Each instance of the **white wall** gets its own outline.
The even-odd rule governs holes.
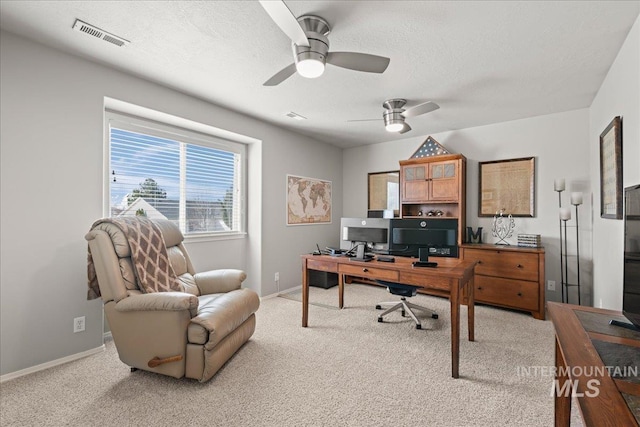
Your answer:
[[[623,220],[601,219],[600,211],[599,136],[615,116],[622,116],[623,187],[640,184],[640,17],[633,26],[606,77],[590,108],[589,148],[591,164],[590,171],[591,184],[594,189],[593,243],[594,265],[594,306],[618,310],[622,309],[624,229]]]
[[[582,298],[589,299],[591,279],[590,176],[589,166],[588,109],[583,109],[561,113],[430,135],[451,152],[463,154],[467,159],[467,225],[475,228],[483,226],[483,242],[493,243],[498,240],[491,236],[491,218],[478,218],[478,162],[512,158],[535,157],[536,167],[535,197],[536,203],[536,216],[532,218],[515,218],[516,228],[511,243],[515,244],[517,233],[528,233],[541,234],[546,253],[546,280],[556,280],[557,292],[547,292],[547,299],[560,301],[560,275],[558,195],[554,190],[553,179],[564,177],[567,183],[567,191],[563,195],[563,206],[569,206],[569,191],[584,191],[585,205],[580,207],[580,259],[581,283],[583,287]],[[366,173],[398,169],[398,160],[407,159],[421,146],[428,134],[401,140],[347,149],[344,154],[344,216],[366,216],[367,196]],[[572,219],[568,224],[568,247],[570,255],[575,255],[575,227]],[[574,256],[569,259],[570,281],[574,280],[576,262]]]
[[[339,218],[342,210],[342,150],[109,68],[52,49],[2,31],[0,38],[0,130],[1,186],[0,375],[11,373],[102,346],[102,306],[100,300],[86,301],[86,244],[84,237],[93,221],[103,215],[103,97],[109,97],[252,137],[263,142],[250,145],[248,202],[249,232],[248,239],[186,244],[198,270],[222,267],[246,268],[248,274],[247,285],[264,295],[275,292],[274,271],[280,271],[280,290],[300,285],[300,254],[312,250],[316,242],[322,245],[336,244],[339,221],[328,225],[287,227],[285,220],[285,175],[291,173],[333,181],[334,216]],[[86,315],[86,333],[72,334],[72,318]]]

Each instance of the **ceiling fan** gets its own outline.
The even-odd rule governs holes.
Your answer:
[[[440,108],[438,104],[430,101],[422,103],[407,109],[403,108],[407,101],[404,99],[392,99],[384,101],[383,106],[385,110],[383,113],[383,118],[385,125],[385,129],[390,132],[397,132],[401,134],[405,133],[411,130],[411,127],[405,122],[405,118],[412,117],[428,113],[436,110]],[[362,120],[348,120],[349,122],[370,121],[377,121],[381,119],[366,119]]]
[[[262,85],[267,86],[275,86],[287,79],[297,71],[302,77],[315,78],[323,74],[326,63],[351,70],[374,73],[383,73],[390,62],[389,58],[368,54],[352,52],[329,52],[329,42],[327,36],[330,32],[330,26],[324,19],[313,15],[304,15],[296,18],[283,1],[276,1],[260,0],[260,3],[273,20],[292,41],[292,45],[294,57],[294,62],[278,72]]]

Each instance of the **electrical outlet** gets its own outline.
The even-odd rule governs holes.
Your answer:
[[[278,282],[279,280],[279,272],[276,272],[274,276],[274,281]]]
[[[547,289],[551,291],[555,291],[556,289],[556,282],[552,280],[548,280],[547,283]]]
[[[73,332],[75,333],[85,331],[85,316],[80,316],[82,317],[78,317],[74,318],[73,328]]]

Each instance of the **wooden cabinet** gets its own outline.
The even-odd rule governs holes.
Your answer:
[[[537,319],[545,320],[545,274],[544,270],[545,262],[544,248],[529,248],[483,244],[463,244],[460,249],[461,258],[465,260],[479,260],[475,270],[474,293],[476,302],[526,311],[530,312]]]
[[[466,158],[459,154],[449,154],[430,157],[416,158],[400,161],[401,211],[401,218],[414,218],[427,217],[435,219],[439,218],[458,219],[458,244],[462,243],[463,232],[465,228],[466,210],[465,206],[466,192]]]
[[[408,202],[451,201],[456,202],[459,200],[459,190],[458,163],[455,159],[451,161],[442,161],[423,164],[401,166],[403,177],[403,183],[402,202]]]

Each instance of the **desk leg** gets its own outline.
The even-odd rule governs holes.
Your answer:
[[[309,297],[309,270],[307,269],[306,260],[303,260],[302,269],[302,327],[308,327],[308,319]]]
[[[339,307],[341,310],[344,306],[344,275],[339,273],[338,274],[338,278],[339,298]]]
[[[474,327],[475,313],[474,306],[475,308],[474,291],[474,279],[472,276],[466,283],[467,288],[468,302],[467,306],[468,308],[468,332],[469,338],[468,336],[469,341],[474,341]]]
[[[571,396],[567,393],[559,393],[558,389],[563,390],[565,383],[569,380],[566,369],[566,363],[562,355],[558,342],[556,337],[555,352],[556,371],[554,388],[555,398],[555,427],[566,427],[570,426],[571,405]]]
[[[460,315],[459,311],[460,307],[460,282],[452,279],[450,281],[450,287],[451,291],[450,294],[451,316],[451,347],[452,369],[452,378],[459,378],[459,340],[460,330],[459,325]]]

